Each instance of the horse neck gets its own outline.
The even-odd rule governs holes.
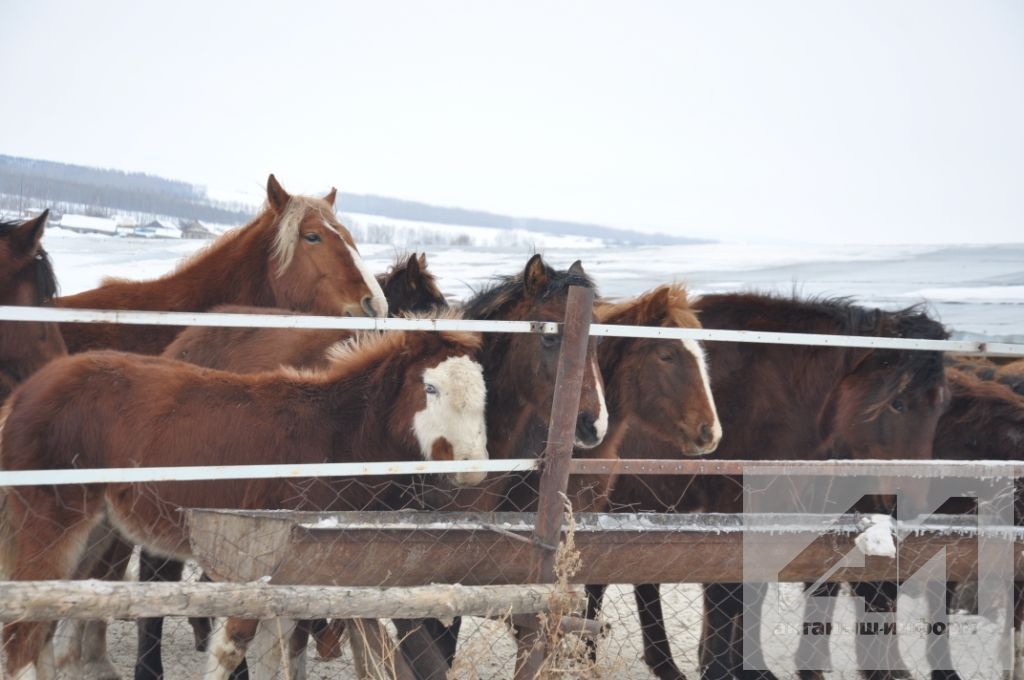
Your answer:
[[[348,460],[370,461],[377,460],[391,460],[403,447],[403,442],[398,439],[389,419],[405,370],[397,356],[380,356],[352,371],[332,367],[327,369],[327,375],[330,410],[328,418],[337,433],[335,437],[336,453]],[[406,451],[401,456],[412,458],[412,452]],[[411,444],[411,440],[405,443],[406,448]]]
[[[547,427],[546,414],[540,414],[530,400],[521,395],[515,387],[519,382],[513,372],[514,368],[505,361],[503,354],[493,341],[486,340],[481,357],[486,383],[489,387],[487,394],[487,407],[488,449],[492,458],[500,459],[539,456],[546,441]]]
[[[270,274],[268,265],[271,239],[267,233],[272,219],[269,215],[263,215],[234,235],[222,238],[207,250],[199,254],[172,273],[161,278],[147,281],[116,281],[76,295],[60,298],[55,302],[62,307],[114,309],[137,309],[155,311],[204,311],[221,304],[237,304],[264,307],[273,306],[274,298],[268,282]]]
[[[41,322],[0,322],[0,372],[15,384],[22,381],[51,360],[68,354],[57,324]]]
[[[708,343],[709,365],[717,410],[722,421],[723,437],[715,456],[726,458],[764,458],[813,457],[821,444],[818,422],[821,408],[832,391],[853,366],[854,352],[848,349],[795,346],[760,346],[756,348],[714,342]]]

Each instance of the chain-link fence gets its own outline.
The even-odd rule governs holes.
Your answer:
[[[219,677],[211,671],[244,648],[248,677],[510,677],[523,668],[538,668],[549,676],[632,678],[685,675],[730,678],[763,668],[781,677],[856,677],[866,669],[923,677],[934,667],[968,678],[999,678],[1013,663],[1011,634],[1019,545],[1013,512],[1015,467],[926,462],[886,465],[877,461],[786,464],[742,461],[612,461],[575,465],[590,480],[614,474],[618,484],[604,486],[606,513],[571,513],[563,524],[561,491],[577,499],[580,485],[563,481],[546,495],[540,471],[492,472],[482,485],[457,490],[439,473],[336,477],[329,469],[318,476],[218,480],[216,472],[201,482],[132,481],[142,501],[156,504],[169,484],[277,484],[285,500],[272,510],[166,511],[160,520],[189,526],[190,552],[198,564],[169,565],[161,555],[144,556],[112,527],[99,526],[75,539],[90,542],[94,560],[75,576],[198,582],[203,574],[217,582],[239,584],[232,590],[179,586],[180,597],[161,600],[91,584],[53,596],[41,585],[36,600],[8,585],[0,611],[6,620],[58,619],[63,611],[79,622],[61,624],[55,636],[55,655],[64,677],[157,677]],[[140,619],[91,622],[75,605],[88,600],[91,612],[127,611],[144,599],[155,609],[194,615],[170,617],[162,629]],[[923,477],[983,480],[1002,489],[954,487],[928,502],[910,487]],[[256,629],[246,603],[283,597],[277,586],[296,586],[287,617],[269,617]],[[515,600],[507,591],[479,591],[467,596],[430,585],[513,586],[554,581],[553,587]],[[552,516],[561,528],[561,553],[541,528]],[[725,492],[735,499],[730,513],[718,512]],[[558,467],[549,449],[545,476]],[[540,665],[530,666],[528,658],[540,648]],[[865,487],[850,482],[860,476],[873,481]],[[637,513],[654,506],[671,513]],[[345,588],[383,588],[370,594]]]

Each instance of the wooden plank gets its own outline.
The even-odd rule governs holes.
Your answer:
[[[324,513],[264,513],[219,523],[216,532],[193,530],[193,545],[200,564],[218,579],[252,578],[253,571],[245,566],[260,550],[273,567],[274,583],[406,586],[428,583],[461,583],[467,585],[539,582],[531,541],[531,513],[341,513],[332,517],[346,517],[334,526],[320,526]],[[583,561],[575,583],[694,583],[739,582],[743,580],[744,525],[740,515],[578,515],[575,539]],[[908,576],[944,546],[947,553],[947,570],[951,580],[965,579],[976,572],[978,541],[968,517],[935,518],[934,526],[947,532],[910,532],[898,542],[898,560],[868,556],[862,569],[839,569],[829,580],[897,580]],[[820,535],[821,522],[811,518],[804,524],[782,524],[747,534],[748,545],[759,551],[782,550],[783,538],[806,541],[807,546],[780,574],[781,581],[815,581],[854,548],[855,524],[837,525],[833,532]],[[289,539],[278,543],[272,560],[258,528],[271,521],[291,527]],[[1010,527],[1006,541],[1014,540],[1015,577],[1024,580],[1023,531]],[[205,516],[215,511],[190,511],[193,527],[206,526]],[[255,540],[249,549],[246,536]]]
[[[264,583],[142,583],[93,581],[30,581],[0,582],[0,621],[152,617],[157,616],[233,616],[263,619],[280,617],[293,619],[447,617],[457,614],[486,616],[545,611],[553,585],[469,587],[448,585],[435,585],[410,588],[353,588],[268,585]]]

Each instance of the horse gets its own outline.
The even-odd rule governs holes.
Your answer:
[[[49,214],[48,210],[24,222],[0,221],[0,305],[37,306],[49,306],[57,292],[57,284],[50,259],[41,242]],[[56,324],[48,322],[0,321],[0,404],[4,401],[18,384],[51,360],[67,353],[63,339]]]
[[[164,359],[100,350],[53,361],[19,386],[0,414],[0,460],[5,470],[154,466],[260,464],[280,462],[281,451],[291,451],[290,462],[445,459],[480,460],[487,458],[484,369],[476,359],[482,341],[477,333],[393,333],[364,335],[334,350],[330,367],[320,372],[285,370],[241,376]],[[92,484],[85,486],[36,486],[7,490],[0,534],[0,568],[12,580],[68,578],[83,559],[86,540],[97,523],[109,520],[128,541],[179,561],[190,558],[189,529],[180,507],[278,508],[297,503],[292,483],[282,478],[226,482]],[[50,666],[45,654],[52,624],[22,621],[5,625],[6,669],[13,677],[30,678]],[[214,640],[206,677],[226,678],[242,659],[257,622],[230,620]],[[339,503],[368,503],[357,488],[349,488],[341,500],[327,487],[298,501],[302,508],[328,508]],[[457,486],[481,481],[480,473],[457,473],[452,479]]]
[[[561,340],[560,336],[512,333],[486,334],[480,357],[488,389],[487,414],[488,449],[492,458],[540,457],[545,448]],[[555,270],[538,254],[531,257],[521,273],[500,277],[474,294],[463,306],[463,315],[467,319],[553,321],[564,321],[569,288],[576,285],[596,291],[596,286],[577,260],[566,270]],[[457,616],[450,627],[434,619],[418,620],[399,619],[394,621],[399,634],[401,654],[420,678],[445,678],[454,657],[461,620]],[[597,342],[592,337],[588,344],[575,437],[577,447],[592,449],[601,443],[607,432],[608,415],[597,357]],[[464,510],[493,511],[517,502],[505,497],[533,483],[522,474],[491,475],[481,484],[435,502],[435,506]]]
[[[294,329],[215,327],[190,327],[180,333],[161,356],[205,367],[238,373],[252,373],[277,369],[282,366],[306,369],[324,369],[330,362],[330,347],[354,337],[353,331],[333,329]],[[384,273],[375,276],[385,294],[391,314],[441,312],[447,309],[447,300],[437,286],[435,277],[427,268],[426,254],[402,256]],[[138,648],[134,679],[145,680],[163,677],[161,645],[163,618],[138,619]],[[183,563],[151,555],[144,551],[140,555],[139,581],[177,581],[181,576]],[[210,628],[208,619],[191,619],[196,638],[197,649],[204,652]],[[265,309],[235,306],[214,307],[215,312],[287,314],[287,310]],[[323,629],[320,624],[310,628],[318,635]],[[297,649],[296,654],[306,651],[304,641]]]
[[[950,405],[939,421],[933,444],[933,454],[936,459],[1024,461],[1024,395],[1015,391],[1012,385],[996,379],[1003,371],[998,371],[988,378],[979,377],[973,361],[965,367],[959,362],[945,370],[951,393]],[[952,680],[958,676],[953,669],[948,636],[942,635],[931,642],[926,651],[932,669],[931,680]],[[930,621],[941,620],[942,615],[951,613],[955,584],[949,583],[944,598],[929,589]],[[1017,654],[1021,654],[1022,624],[1024,620],[1024,582],[1014,582],[1014,625],[1017,643]],[[976,513],[976,503],[955,498],[938,509],[940,513]],[[1015,486],[1014,513],[1016,524],[1024,523],[1024,492],[1018,479]],[[1015,668],[1021,668],[1023,659],[1017,655]],[[1011,370],[1000,377],[1013,377]]]
[[[335,189],[322,198],[287,194],[272,173],[267,182],[267,201],[262,211],[247,225],[223,235],[212,244],[181,264],[173,273],[158,279],[146,281],[108,280],[98,288],[54,300],[57,307],[72,308],[200,312],[225,304],[280,308],[309,313],[352,316],[387,316],[387,303],[380,286],[363,261],[348,230],[337,219],[334,212]],[[114,349],[152,355],[160,354],[181,330],[179,326],[131,326],[112,324],[61,323],[61,331],[72,354],[92,349]]]
[[[753,344],[715,341],[707,344],[711,379],[724,433],[713,459],[741,459],[929,457],[936,423],[948,400],[940,352]],[[748,293],[704,296],[693,305],[706,328],[774,332],[821,333],[883,337],[946,338],[946,330],[915,307],[893,312],[858,307],[845,298],[803,299]],[[610,499],[617,510],[667,512],[743,512],[742,480],[734,477],[632,476],[621,477]],[[742,587],[738,584],[705,585],[705,619],[700,656],[703,678],[733,678],[739,675],[743,656],[738,631],[757,631],[759,604],[743,609]],[[634,590],[641,621],[645,661],[658,678],[678,680],[685,677],[674,662],[665,632],[657,584],[638,584]],[[599,604],[602,588],[588,586],[588,612],[593,617]],[[673,451],[666,447],[648,453],[654,458],[672,457]]]
[[[574,455],[600,459],[644,458],[652,448],[672,450],[674,457],[707,455],[716,449],[723,433],[712,394],[704,349],[699,342],[692,340],[677,341],[634,337],[604,337],[598,347],[598,360],[611,416],[608,433],[602,443],[590,451],[575,451]],[[685,287],[677,284],[660,286],[639,296],[616,303],[601,300],[596,307],[597,320],[603,324],[679,328],[701,328]],[[572,475],[567,492],[575,512],[601,512],[607,509],[618,478],[616,474],[606,475]]]
[[[160,279],[136,282],[110,279],[97,289],[55,299],[55,306],[71,308],[136,309],[163,311],[207,311],[221,304],[272,307],[317,314],[386,316],[387,303],[380,286],[363,261],[348,230],[337,219],[334,212],[335,189],[322,198],[288,194],[272,173],[267,182],[267,204],[249,224],[227,233],[205,249],[183,262],[174,272]],[[62,323],[60,329],[71,353],[97,349],[115,349],[143,354],[160,354],[182,328],[175,326],[129,326],[114,324]],[[62,635],[61,665],[80,663],[99,679],[118,677],[105,653],[106,622],[74,621],[69,635]],[[95,564],[96,571],[82,577],[120,579],[126,567],[129,548],[117,541],[109,544],[111,553]]]

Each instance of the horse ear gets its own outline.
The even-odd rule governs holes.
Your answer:
[[[291,197],[283,188],[274,175],[270,173],[267,183],[267,189],[268,201],[275,211],[281,213]]]
[[[419,266],[422,271],[426,271],[427,267],[427,257],[425,252],[419,255]]]
[[[525,291],[529,297],[535,297],[541,294],[548,284],[547,266],[544,262],[540,254],[536,254],[530,258],[525,268],[523,278]]]
[[[656,320],[663,321],[668,317],[667,312],[670,302],[669,290],[667,286],[660,286],[651,294],[647,301],[646,308],[646,318],[652,322]]]
[[[324,200],[333,208],[335,207],[337,190],[335,187],[332,187],[328,194],[324,196]]]
[[[581,276],[585,276],[581,260],[575,260],[569,268],[568,273],[572,275]]]
[[[18,249],[24,253],[28,253],[34,251],[42,236],[48,219],[49,210],[47,209],[35,217],[28,220],[16,228],[13,232],[13,237],[12,241]]]
[[[416,289],[416,280],[421,275],[419,261],[416,255],[414,254],[409,256],[406,267],[406,271],[407,275],[405,279],[410,288]]]

